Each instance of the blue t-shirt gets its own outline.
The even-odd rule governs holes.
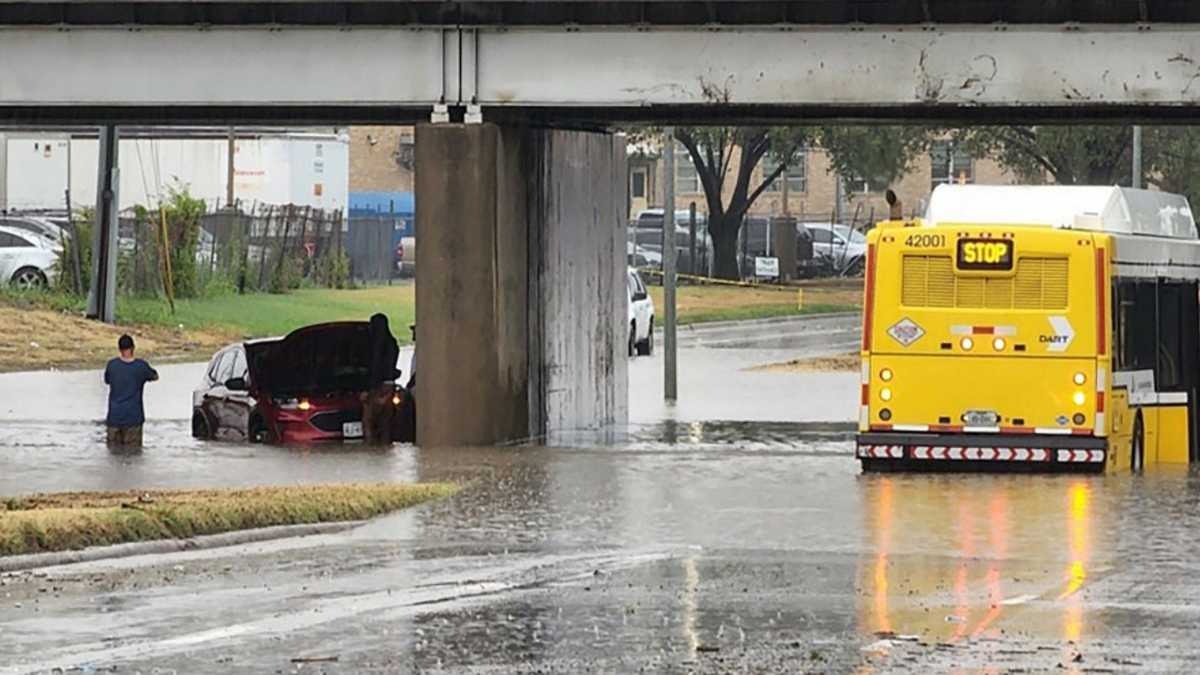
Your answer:
[[[108,426],[123,428],[144,424],[143,393],[144,383],[158,379],[158,373],[141,358],[126,362],[117,357],[109,361],[105,368],[104,381],[110,388],[106,421]]]

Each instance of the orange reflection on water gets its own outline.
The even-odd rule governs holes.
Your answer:
[[[1089,522],[1090,512],[1090,488],[1088,482],[1078,481],[1070,487],[1068,515],[1068,539],[1071,562],[1067,570],[1067,587],[1058,599],[1068,601],[1064,618],[1064,639],[1076,642],[1082,634],[1083,618],[1082,603],[1078,593],[1087,579],[1086,565],[1090,554],[1091,547]]]
[[[881,482],[878,504],[877,538],[876,545],[877,553],[874,568],[874,622],[876,631],[892,631],[888,608],[888,557],[891,543],[893,508],[893,494],[894,486],[890,478],[885,478]]]
[[[1008,626],[1077,642],[1085,634],[1083,589],[1091,572],[1097,510],[1096,484],[1086,479],[1012,479],[968,478],[945,481],[924,478],[880,477],[869,484],[870,496],[864,522],[871,553],[862,559],[860,619],[864,632],[890,631],[952,642],[983,638],[1002,638]],[[1056,560],[1058,572],[1044,568],[1045,560]]]

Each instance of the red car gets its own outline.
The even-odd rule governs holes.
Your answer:
[[[361,395],[366,391],[369,360],[368,322],[333,322],[300,328],[283,338],[260,339],[229,345],[212,358],[200,387],[193,394],[192,436],[284,444],[358,439],[363,437]],[[397,441],[412,442],[415,436],[415,402],[404,388],[397,385],[392,404],[396,405],[392,438]]]

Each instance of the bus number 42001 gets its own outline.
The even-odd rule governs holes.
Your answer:
[[[910,234],[905,241],[905,246],[916,248],[940,248],[945,246],[945,235],[939,234]]]

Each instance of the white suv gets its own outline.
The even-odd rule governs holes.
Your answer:
[[[8,227],[0,227],[0,283],[7,283],[20,289],[45,288],[54,276],[56,256],[53,242],[30,231]]]
[[[827,260],[838,273],[846,274],[860,268],[866,252],[866,240],[863,234],[844,225],[825,223],[803,223],[813,238],[814,257]]]
[[[627,318],[629,329],[628,352],[630,356],[641,355],[650,355],[653,350],[654,308],[653,302],[648,293],[645,284],[635,269],[629,268],[627,272],[627,279],[628,307]]]

